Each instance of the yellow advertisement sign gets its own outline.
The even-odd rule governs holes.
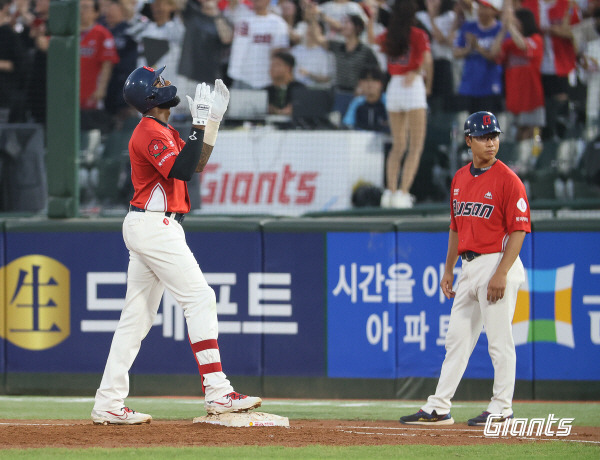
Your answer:
[[[1,300],[3,309],[0,315],[0,336],[17,346],[31,350],[41,350],[53,347],[65,340],[70,334],[70,272],[62,263],[43,255],[29,255],[17,259],[0,269],[0,279],[5,281]]]

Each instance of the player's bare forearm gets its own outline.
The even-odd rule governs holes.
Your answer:
[[[525,231],[515,231],[510,234],[507,242],[503,256],[496,270],[496,273],[502,273],[506,275],[519,255],[526,233]]]
[[[491,304],[503,298],[505,292],[507,281],[507,274],[518,256],[522,246],[526,232],[522,231],[515,231],[509,236],[503,256],[494,274],[488,283],[487,294],[487,299]]]
[[[445,271],[440,283],[440,287],[444,295],[449,299],[455,297],[455,292],[452,290],[454,278],[454,268],[458,259],[458,235],[456,231],[450,230],[449,232],[448,249],[445,267]]]
[[[199,173],[203,171],[212,153],[214,146],[209,145],[205,143],[204,142],[203,146],[198,164],[195,171]]]
[[[445,266],[445,273],[453,273],[454,268],[458,259],[458,234],[455,230],[450,230],[449,233],[448,244],[448,248]]]

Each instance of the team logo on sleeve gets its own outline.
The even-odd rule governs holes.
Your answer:
[[[162,154],[167,148],[167,147],[161,140],[153,139],[149,145],[148,148],[149,154],[156,158]]]
[[[521,212],[525,212],[527,209],[527,205],[526,201],[522,198],[520,198],[517,203],[517,207]]]

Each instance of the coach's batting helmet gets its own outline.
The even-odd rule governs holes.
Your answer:
[[[480,111],[472,114],[467,118],[464,124],[464,132],[465,136],[470,136],[475,137],[482,136],[489,133],[502,133],[497,118],[493,113],[485,111]]]
[[[123,92],[123,96],[126,102],[143,114],[155,107],[170,101],[176,97],[177,89],[174,85],[158,87],[155,84],[161,80],[160,76],[166,66],[156,70],[150,67],[145,66],[135,69],[129,76],[124,85]]]

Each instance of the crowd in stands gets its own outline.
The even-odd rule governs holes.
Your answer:
[[[294,102],[307,96],[306,90],[330,91],[333,111],[339,118],[330,117],[329,128],[370,130],[389,134],[391,143],[386,162],[386,187],[381,204],[386,207],[412,207],[415,198],[410,193],[419,165],[427,134],[428,119],[437,115],[486,110],[509,116],[510,126],[502,126],[506,133],[512,132],[520,153],[515,169],[525,175],[537,142],[568,136],[569,121],[586,118],[585,93],[588,75],[598,72],[600,25],[600,0],[249,0],[80,0],[80,101],[82,129],[109,131],[137,115],[122,99],[122,85],[131,71],[141,65],[167,68],[166,73],[182,94],[193,94],[196,83],[221,78],[231,89],[268,91],[267,114],[290,118],[279,127],[294,127]],[[50,0],[0,0],[0,122],[45,122],[45,69],[50,37],[48,22]],[[172,111],[175,120],[189,117],[184,103]],[[573,99],[579,95],[581,106]]]

